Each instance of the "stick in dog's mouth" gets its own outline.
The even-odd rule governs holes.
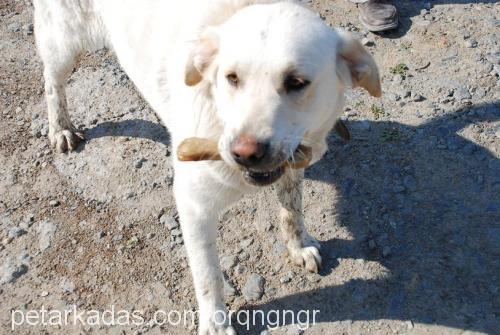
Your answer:
[[[177,149],[177,158],[181,161],[200,161],[211,160],[213,161],[222,160],[218,148],[217,142],[207,139],[193,137],[185,139],[181,142]],[[288,167],[294,169],[302,169],[308,166],[312,158],[312,150],[310,147],[303,145],[299,145],[290,158],[285,163],[283,167]]]

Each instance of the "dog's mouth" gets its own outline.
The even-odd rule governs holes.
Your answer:
[[[255,171],[250,169],[243,171],[243,175],[246,181],[250,184],[257,186],[264,186],[269,185],[275,182],[284,174],[285,170],[285,166],[281,166],[276,169],[269,171]]]
[[[268,170],[264,169],[259,169],[250,167],[242,171],[245,181],[252,185],[259,186],[266,186],[271,184],[277,181],[285,172],[286,168],[290,168],[291,167],[298,154],[303,155],[302,151],[305,147],[298,146],[290,157],[282,156],[280,158],[281,163],[275,164],[273,168]]]

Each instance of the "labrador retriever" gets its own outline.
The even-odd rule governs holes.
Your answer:
[[[184,138],[199,137],[217,141],[221,161],[185,162],[174,159],[175,178],[174,191],[199,308],[199,334],[235,334],[224,313],[223,280],[216,248],[217,217],[221,211],[246,193],[258,191],[263,186],[274,183],[281,207],[281,231],[292,261],[310,271],[317,272],[321,264],[319,244],[306,230],[302,216],[302,170],[283,169],[283,164],[301,144],[312,148],[312,164],[320,159],[327,149],[326,137],[342,113],[345,87],[362,87],[374,96],[381,96],[381,89],[377,67],[373,59],[358,42],[345,33],[328,27],[316,13],[293,1],[253,0],[190,0],[176,1],[154,0],[34,0],[36,41],[44,66],[45,90],[48,112],[50,142],[59,153],[75,149],[84,136],[73,126],[68,113],[65,92],[66,82],[74,67],[76,58],[81,52],[107,46],[114,50],[121,65],[138,89],[169,129],[174,149]],[[346,131],[340,123],[336,130]]]

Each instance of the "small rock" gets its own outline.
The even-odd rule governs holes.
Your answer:
[[[495,131],[495,136],[500,139],[500,126],[496,128]]]
[[[467,87],[460,87],[453,92],[453,97],[458,100],[471,99],[471,95]]]
[[[99,240],[100,240],[104,238],[106,234],[102,231],[98,231],[96,235],[98,241]]]
[[[172,230],[171,230],[170,234],[175,237],[183,235],[182,234],[182,233],[181,229],[177,228],[176,228]]]
[[[68,293],[73,293],[75,289],[75,287],[74,283],[66,278],[63,278],[60,283],[59,287],[61,288],[63,292]]]
[[[155,234],[150,232],[150,234],[149,232],[146,236],[147,239],[151,239],[154,238]]]
[[[389,100],[396,102],[400,100],[401,98],[402,97],[397,94],[393,93],[389,93],[385,96],[387,96]]]
[[[13,258],[9,257],[5,261],[0,270],[0,284],[9,283],[13,282],[24,274],[28,271],[28,267],[24,264],[16,264]]]
[[[265,281],[263,277],[255,273],[252,273],[247,280],[243,288],[242,292],[244,296],[247,301],[254,301],[260,299],[264,293],[264,283]]]
[[[23,229],[19,227],[14,227],[9,230],[8,236],[13,239],[23,235],[27,233],[26,230]]]
[[[464,42],[465,47],[470,48],[476,48],[478,46],[478,42],[474,39],[469,39]]]
[[[280,283],[285,284],[285,283],[289,283],[292,279],[293,278],[293,274],[291,271],[289,272],[284,276],[280,278]]]
[[[60,204],[59,200],[51,200],[50,202],[49,200],[49,205],[53,207],[56,207],[60,205]]]
[[[395,74],[393,78],[393,82],[397,85],[398,85],[402,84],[403,80],[404,79],[402,75],[398,74]]]
[[[9,24],[7,27],[8,30],[12,32],[17,32],[21,31],[22,27],[21,23],[17,22],[16,22]]]
[[[246,266],[241,264],[237,264],[235,268],[235,273],[239,275],[240,275],[244,274],[247,270],[247,267]]]
[[[46,291],[42,291],[40,294],[41,297],[46,297],[50,294]]]
[[[425,100],[425,99],[422,95],[418,94],[416,94],[412,97],[412,101],[416,102],[420,102]]]
[[[143,164],[148,160],[144,158],[141,158],[135,162],[134,165],[135,168],[138,169],[142,168]]]
[[[249,237],[251,238],[248,238],[240,242],[241,249],[242,248],[244,249],[250,246],[253,242],[253,238]]]
[[[22,29],[25,34],[29,36],[33,34],[34,28],[33,23],[30,23],[23,25]]]
[[[39,239],[39,245],[40,251],[44,251],[50,247],[52,240],[57,229],[57,225],[54,224],[46,220],[42,221],[38,227]]]
[[[226,279],[224,277],[224,295],[227,297],[232,297],[236,295],[236,290],[232,284]]]
[[[160,218],[160,223],[166,226],[168,228],[166,229],[172,230],[180,226],[179,225],[179,224],[173,216],[165,213]]]
[[[364,46],[368,46],[369,47],[374,45],[374,41],[371,39],[367,37],[366,37],[362,39],[361,42]]]
[[[236,265],[238,261],[238,257],[235,255],[225,255],[227,256],[223,256],[220,261],[222,269],[226,270],[226,271],[230,269]]]

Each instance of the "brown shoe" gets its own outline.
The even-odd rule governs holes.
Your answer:
[[[359,4],[360,13],[359,17],[360,21],[364,27],[370,31],[375,32],[384,31],[394,29],[397,27],[399,22],[397,10],[395,6],[391,4],[391,1],[377,0],[370,0],[366,2]]]

